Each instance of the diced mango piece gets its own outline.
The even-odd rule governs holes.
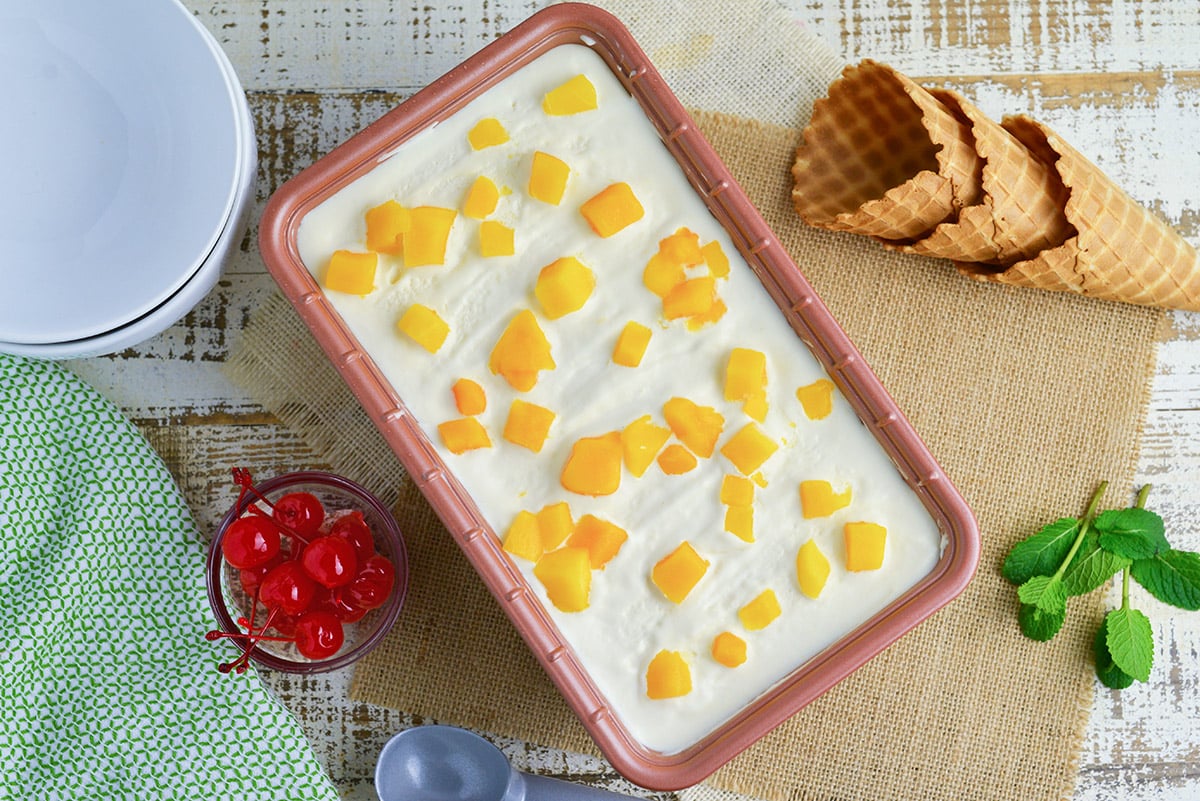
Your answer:
[[[480,255],[485,258],[515,255],[514,230],[498,221],[486,220],[479,225],[479,243]]]
[[[489,359],[489,368],[493,374],[501,375],[511,386],[519,391],[528,391],[536,385],[539,370],[554,369],[556,365],[551,355],[550,344],[532,312],[523,309],[512,318],[491,352]]]
[[[580,211],[594,232],[602,238],[612,236],[640,219],[644,216],[644,209],[628,184],[621,182],[610,185],[581,205]]]
[[[546,550],[553,550],[566,541],[575,529],[575,524],[568,503],[564,501],[545,506],[536,515],[543,544]]]
[[[486,118],[479,121],[468,133],[468,141],[473,149],[478,150],[505,143],[509,140],[508,133],[502,124],[496,118]]]
[[[751,631],[757,631],[765,628],[781,614],[781,608],[775,593],[772,589],[766,589],[738,611],[738,617],[744,627]]]
[[[650,699],[657,700],[684,696],[692,691],[690,668],[683,655],[676,651],[661,650],[652,659],[647,668],[646,675],[646,694]]]
[[[617,554],[627,538],[627,532],[615,524],[586,513],[577,522],[574,531],[567,540],[567,546],[584,548],[588,551],[592,570],[604,569],[609,561]]]
[[[573,257],[562,257],[541,269],[535,285],[535,294],[546,316],[551,319],[557,319],[580,309],[587,301],[595,287],[595,277],[590,269]]]
[[[701,253],[711,275],[716,278],[724,278],[729,274],[730,264],[728,257],[724,252],[719,242],[714,240],[701,247]]]
[[[806,596],[814,599],[818,597],[823,589],[830,573],[830,562],[821,551],[814,540],[810,539],[799,548],[796,559],[796,570],[798,583],[802,593]]]
[[[726,365],[724,385],[724,396],[727,401],[742,401],[762,393],[767,385],[766,357],[761,351],[744,348],[732,348]]]
[[[832,381],[822,378],[811,384],[797,388],[796,395],[809,419],[818,420],[826,417],[832,412],[832,401],[834,386]]]
[[[779,444],[763,433],[756,423],[751,422],[747,424],[729,439],[721,449],[721,453],[745,476],[754,473],[772,455],[777,451]]]
[[[452,387],[452,391],[458,411],[463,415],[472,416],[483,413],[486,409],[486,395],[482,387],[477,382],[461,377]]]
[[[573,446],[560,478],[562,486],[569,491],[594,497],[613,494],[619,488],[623,453],[620,432],[611,432],[602,436],[581,438]]]
[[[454,209],[426,206],[412,208],[410,212],[411,220],[410,229],[404,236],[404,264],[409,267],[444,264],[446,247],[452,226],[458,214]]]
[[[760,423],[765,422],[768,410],[768,404],[765,391],[748,397],[743,403],[743,411],[752,419]]]
[[[540,453],[556,415],[553,411],[541,406],[518,399],[513,399],[503,432],[503,438],[512,443],[526,448],[535,453]]]
[[[555,116],[575,114],[597,108],[597,94],[594,86],[586,76],[579,74],[544,95],[542,106],[543,110],[546,114]]]
[[[486,430],[475,417],[467,417],[444,422],[438,425],[438,430],[445,447],[456,455],[471,450],[491,447],[491,442]]]
[[[589,554],[586,548],[564,547],[544,554],[536,563],[533,569],[534,575],[544,586],[548,597],[555,607],[564,612],[578,612],[587,608],[590,602],[591,571]]]
[[[755,542],[753,531],[753,506],[729,506],[726,510],[724,522],[724,530],[749,543]]]
[[[479,176],[472,184],[463,200],[462,211],[465,216],[475,219],[484,219],[495,211],[500,195],[499,190],[493,181],[485,176]]]
[[[570,172],[569,166],[560,159],[541,151],[536,151],[532,159],[530,176],[527,189],[530,196],[537,200],[556,206],[560,204],[563,197]]]
[[[747,645],[744,640],[731,632],[726,631],[719,634],[713,639],[711,647],[711,654],[718,663],[730,668],[738,667],[746,661],[747,655]]]
[[[756,472],[750,476],[751,480],[761,488],[765,488],[768,486],[768,482],[761,472]]]
[[[658,561],[652,569],[651,576],[653,582],[665,596],[675,604],[680,604],[705,574],[710,564],[698,554],[690,543],[685,540],[669,554]]]
[[[406,311],[397,323],[397,328],[431,353],[436,353],[440,348],[449,334],[449,326],[434,310],[421,304],[413,304]]]
[[[330,290],[359,295],[365,295],[373,291],[375,274],[378,258],[376,252],[360,253],[344,250],[337,250],[332,254],[326,271],[325,287]]]
[[[721,503],[730,506],[737,506],[744,507],[752,505],[754,496],[754,484],[747,478],[730,474],[723,477],[720,498]]]
[[[698,463],[697,459],[688,449],[681,445],[675,444],[667,447],[659,455],[657,461],[663,472],[669,475],[678,475],[686,473],[695,468]]]
[[[409,231],[411,226],[411,212],[396,201],[391,199],[365,212],[366,232],[366,247],[371,250],[391,255],[396,255],[403,251],[403,235]]]
[[[672,289],[663,299],[663,313],[668,320],[703,315],[710,312],[716,299],[715,288],[715,280],[709,275],[686,280]]]
[[[674,435],[696,455],[705,458],[711,457],[724,426],[724,417],[712,407],[702,407],[685,398],[673,397],[665,403],[663,409],[665,418]]]
[[[648,327],[633,321],[626,324],[618,338],[612,356],[613,362],[621,366],[630,367],[635,367],[639,366],[650,340],[652,332]]]
[[[657,252],[648,262],[643,272],[643,283],[652,292],[661,298],[665,297],[677,286],[683,283],[687,278],[683,267]]]
[[[800,482],[799,490],[803,518],[808,519],[826,517],[850,504],[852,493],[851,488],[847,486],[845,490],[839,493],[835,493],[830,482],[823,480],[808,480]]]
[[[625,465],[633,476],[641,477],[660,451],[670,436],[670,429],[654,424],[649,415],[645,415],[626,426],[621,435],[621,439]]]
[[[846,568],[850,571],[863,571],[879,569],[883,564],[887,532],[885,527],[875,523],[862,521],[846,523],[844,527],[844,537],[846,552]]]
[[[659,241],[659,254],[672,262],[685,267],[700,264],[703,258],[698,235],[686,228],[680,228],[671,235]]]
[[[717,297],[707,312],[698,315],[694,315],[687,319],[687,327],[689,331],[696,331],[706,325],[717,322],[723,317],[727,310],[727,306],[722,299]]]
[[[536,516],[530,512],[522,510],[516,515],[505,536],[503,543],[504,550],[532,562],[537,562],[542,556],[545,551],[542,541]]]

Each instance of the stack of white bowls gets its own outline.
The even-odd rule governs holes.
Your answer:
[[[179,320],[209,293],[245,233],[258,163],[253,124],[241,84],[219,44],[178,0],[39,0],[32,2],[0,2],[0,93],[5,105],[0,128],[0,352],[60,360],[116,352],[151,338]]]

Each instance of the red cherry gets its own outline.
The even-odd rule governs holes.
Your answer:
[[[344,538],[351,542],[354,546],[359,565],[363,564],[376,552],[372,533],[361,511],[354,510],[336,518],[332,524],[329,533],[333,536]]]
[[[299,617],[296,623],[295,635],[297,648],[301,654],[310,659],[325,659],[335,654],[341,647],[344,641],[343,625],[333,613],[324,611],[310,611]]]
[[[320,588],[310,607],[313,611],[327,611],[332,613],[344,623],[353,623],[358,621],[366,614],[366,610],[356,606],[349,600],[346,586],[336,588]]]
[[[269,608],[277,608],[288,615],[296,615],[308,608],[318,587],[296,560],[287,560],[274,568],[264,576],[259,588],[259,599]]]
[[[252,515],[239,518],[231,523],[224,534],[221,547],[224,558],[232,566],[239,569],[256,567],[269,561],[280,552],[281,539],[279,527],[273,521]]]
[[[395,570],[390,560],[377,554],[369,559],[348,587],[347,595],[350,602],[359,607],[368,610],[378,608],[386,602],[393,589],[395,581]]]
[[[271,628],[284,637],[295,637],[297,622],[297,617],[285,613],[277,609],[271,620]]]
[[[284,495],[274,502],[272,514],[276,521],[306,539],[316,534],[324,519],[325,511],[319,500],[312,493],[302,492],[292,492]]]
[[[285,552],[282,550],[264,564],[239,570],[239,578],[242,588],[248,596],[253,596],[267,573],[280,564],[285,560]]]
[[[326,535],[315,539],[306,546],[301,555],[301,563],[309,576],[324,587],[338,587],[348,584],[354,580],[358,567],[354,546],[349,540],[331,535]]]

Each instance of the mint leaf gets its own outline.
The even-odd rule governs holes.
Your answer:
[[[1002,575],[1011,583],[1020,585],[1035,576],[1054,574],[1070,550],[1079,529],[1079,520],[1072,518],[1063,518],[1047,525],[1035,534],[1016,544],[1010,551],[1002,567]]]
[[[1151,624],[1145,614],[1138,610],[1126,607],[1111,611],[1105,618],[1106,634],[1106,645],[1115,666],[1139,681],[1147,681],[1153,662],[1153,634]]]
[[[1067,595],[1062,583],[1059,579],[1047,576],[1035,576],[1018,587],[1018,598],[1022,604],[1034,606],[1047,614],[1065,614]]]
[[[1131,575],[1138,583],[1159,600],[1176,607],[1189,610],[1200,610],[1200,554],[1186,551],[1168,550],[1153,557],[1132,562]]]
[[[1062,612],[1046,612],[1035,606],[1022,604],[1018,613],[1018,620],[1022,633],[1027,637],[1036,641],[1047,641],[1053,638],[1061,628],[1065,619],[1065,606]]]
[[[1133,507],[1125,509],[1105,511],[1098,516],[1092,524],[1099,534],[1100,547],[1112,553],[1134,560],[1150,558],[1169,549],[1169,545],[1165,537],[1165,526],[1160,516],[1148,510]]]
[[[1098,535],[1091,531],[1084,535],[1080,548],[1072,559],[1062,577],[1064,588],[1069,596],[1076,596],[1088,593],[1098,588],[1119,571],[1130,565],[1131,560],[1100,548]]]
[[[1097,632],[1093,645],[1094,656],[1097,676],[1102,683],[1109,688],[1118,690],[1127,688],[1134,682],[1134,678],[1117,667],[1107,646],[1107,618]]]

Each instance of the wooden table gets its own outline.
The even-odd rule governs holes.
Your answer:
[[[941,0],[920,5],[878,0],[788,0],[790,11],[850,62],[869,57],[890,63],[913,77],[958,87],[990,114],[1029,112],[1047,121],[1129,190],[1196,242],[1200,233],[1200,5],[1190,0]],[[260,158],[256,215],[273,188],[380,114],[528,15],[536,4],[530,0],[430,3],[390,0],[184,0],[222,43],[242,78],[256,117]],[[258,257],[253,226],[219,285],[190,315],[158,337],[116,355],[67,363],[76,372],[116,403],[138,424],[172,469],[203,530],[210,530],[229,500],[228,467],[240,463],[264,475],[321,464],[320,458],[220,372],[243,325],[274,287]],[[1152,681],[1119,694],[1098,688],[1081,757],[1076,800],[1169,801],[1200,798],[1200,737],[1191,733],[1200,711],[1200,614],[1177,612],[1144,596],[1139,606],[1150,614],[1160,646]],[[1154,483],[1153,506],[1165,517],[1176,546],[1200,551],[1200,314],[1175,313],[1162,342],[1140,457],[1138,481]],[[316,678],[269,676],[267,680],[304,722],[318,755],[347,798],[374,798],[370,778],[378,748],[391,733],[414,723],[403,714],[347,701],[348,674]],[[519,766],[631,791],[603,762],[510,742],[504,745]]]

